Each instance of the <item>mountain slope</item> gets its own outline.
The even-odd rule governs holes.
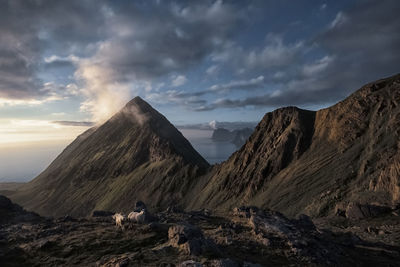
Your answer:
[[[205,172],[209,165],[192,147],[179,131],[162,115],[140,98],[136,97],[131,101],[119,112],[101,126],[92,128],[81,135],[64,150],[45,171],[10,197],[25,208],[33,210],[43,215],[51,215],[56,216],[68,214],[79,216],[87,215],[94,209],[128,210],[134,206],[136,200],[142,200],[152,207],[161,208],[177,202],[191,182],[199,175]]]
[[[352,201],[364,203],[376,203],[382,205],[396,205],[400,198],[400,74],[392,77],[374,82],[366,85],[343,101],[329,108],[313,112],[290,107],[267,113],[245,145],[225,162],[215,167],[209,176],[203,179],[202,188],[197,188],[199,197],[190,204],[191,208],[206,207],[225,209],[242,204],[249,204],[276,209],[290,215],[305,213],[315,216],[325,215],[333,212],[335,208],[342,208]]]

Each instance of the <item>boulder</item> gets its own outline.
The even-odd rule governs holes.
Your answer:
[[[375,217],[391,212],[391,208],[386,206],[381,206],[366,204],[362,204],[355,202],[351,202],[347,205],[346,210],[346,217],[349,219],[353,219],[357,220],[367,218]]]
[[[188,224],[182,224],[178,225],[175,225],[170,227],[168,231],[168,235],[169,239],[171,245],[176,247],[188,241],[188,240],[192,240],[197,238],[200,239],[204,238],[202,233],[200,229],[198,227]]]
[[[298,227],[309,230],[314,231],[312,230],[316,230],[316,228],[310,217],[304,214],[301,214],[297,216],[295,223],[296,223]]]
[[[169,243],[172,246],[177,248],[185,254],[190,255],[213,254],[219,254],[219,250],[213,241],[204,238],[203,234],[199,228],[189,224],[185,223],[183,224],[175,225],[170,227],[168,231]]]

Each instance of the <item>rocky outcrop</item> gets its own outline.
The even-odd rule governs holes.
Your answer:
[[[350,219],[362,219],[375,217],[387,214],[391,212],[393,210],[389,207],[385,206],[380,206],[368,204],[362,204],[354,202],[350,202],[347,206],[345,212],[345,216]]]
[[[253,133],[253,129],[247,128],[243,128],[245,129],[241,129],[233,131],[234,135],[234,137],[232,141],[231,142],[237,146],[239,148],[245,144],[247,140],[251,135]]]
[[[6,197],[2,195],[0,195],[0,225],[7,224],[11,224],[23,222],[38,222],[44,220],[37,214],[32,212],[28,212],[18,205],[13,203],[11,200]]]
[[[229,160],[214,168],[213,172],[210,179],[205,188],[199,195],[200,201],[196,202],[202,205],[215,207],[220,205],[225,206],[240,203],[245,203],[254,196],[263,187],[268,185],[268,181],[291,163],[299,158],[309,147],[314,129],[313,128],[315,116],[315,112],[300,109],[293,107],[279,109],[266,114],[246,143],[242,148],[231,156]]]
[[[169,241],[170,245],[177,248],[187,255],[199,255],[203,254],[218,255],[219,251],[216,245],[210,240],[205,239],[202,232],[199,228],[189,224],[182,224],[178,225],[175,225],[169,228],[168,233]]]

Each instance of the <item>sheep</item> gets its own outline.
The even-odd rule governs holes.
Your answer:
[[[112,216],[112,217],[115,221],[115,223],[117,227],[121,227],[121,229],[124,229],[123,224],[123,223],[126,218],[123,214],[119,213],[117,213]]]
[[[129,213],[128,218],[129,221],[132,222],[140,223],[144,223],[146,218],[145,211],[143,210],[139,212],[132,211],[134,212]]]

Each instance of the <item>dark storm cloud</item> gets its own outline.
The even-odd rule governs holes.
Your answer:
[[[48,1],[18,0],[8,1],[2,0],[0,3],[0,34],[1,38],[0,45],[0,97],[5,98],[23,99],[40,97],[46,94],[46,90],[42,90],[42,83],[37,77],[37,72],[42,54],[45,49],[55,49],[57,43],[59,48],[63,48],[63,52],[68,51],[68,47],[76,47],[86,44],[97,36],[96,31],[101,25],[101,21],[97,19],[96,13],[98,10],[86,1]]]
[[[320,78],[329,79],[331,86],[331,90],[343,91],[347,93],[355,89],[362,84],[399,72],[400,52],[400,5],[399,1],[393,0],[384,0],[380,1],[361,1],[351,10],[338,14],[331,28],[317,37],[316,42],[329,53],[336,56],[336,58],[323,74]]]
[[[167,4],[151,5],[151,13],[148,9],[150,4],[137,5],[133,2],[119,6],[114,6],[110,11],[108,19],[108,33],[110,37],[99,45],[99,49],[89,63],[99,65],[105,68],[113,70],[114,79],[120,81],[135,79],[150,79],[176,71],[184,70],[198,63],[206,56],[219,49],[234,32],[236,26],[240,19],[240,12],[235,6],[218,1],[210,2],[191,2],[191,5],[182,4]]]
[[[157,103],[174,103],[186,106],[191,109],[198,110],[200,109],[194,107],[204,106],[208,101],[198,98],[207,94],[213,95],[214,94],[227,93],[233,91],[246,91],[258,89],[264,87],[264,79],[263,75],[258,77],[247,80],[234,80],[224,84],[214,85],[202,91],[188,92],[181,91],[171,90],[164,92],[159,93],[155,92],[147,95],[147,99]]]
[[[319,89],[312,91],[312,93],[306,93],[302,90],[292,91],[285,91],[278,94],[267,94],[259,96],[250,97],[242,99],[222,99],[208,105],[198,107],[196,110],[199,111],[208,111],[213,110],[219,108],[233,108],[249,106],[264,107],[268,107],[277,108],[283,106],[287,106],[306,105],[311,103],[316,105],[320,104],[331,103],[336,101],[336,97],[332,96],[327,90],[322,90]]]
[[[330,104],[342,99],[367,82],[395,74],[400,72],[399,66],[400,58],[400,4],[395,0],[385,0],[383,1],[359,1],[352,9],[339,12],[334,20],[328,25],[326,30],[307,42],[307,46],[314,46],[326,52],[326,56],[312,62],[306,62],[297,58],[290,64],[298,67],[285,69],[275,68],[275,73],[280,75],[265,75],[266,81],[278,82],[281,89],[273,93],[240,99],[222,99],[210,104],[197,107],[196,110],[201,111],[213,110],[219,108],[232,108],[250,106],[277,107],[291,105],[297,105],[301,106]],[[280,47],[286,47],[283,43]],[[274,69],[270,69],[273,74]]]

